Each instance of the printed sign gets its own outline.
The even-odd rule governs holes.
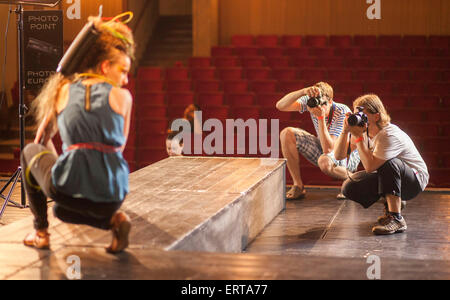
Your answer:
[[[23,33],[24,81],[26,89],[39,89],[44,85],[48,78],[56,72],[57,66],[63,55],[63,12],[60,10],[47,10],[43,11],[23,11]]]

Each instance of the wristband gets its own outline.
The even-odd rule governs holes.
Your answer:
[[[358,138],[353,142],[356,144],[364,140],[364,137],[362,136]]]
[[[325,118],[322,116],[317,117],[318,120],[323,120]]]

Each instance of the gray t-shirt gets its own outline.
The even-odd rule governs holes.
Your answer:
[[[393,158],[397,158],[401,160],[415,171],[418,180],[421,186],[422,190],[424,190],[428,183],[429,179],[429,175],[426,164],[409,136],[397,126],[393,124],[390,124],[384,128],[376,135],[372,141],[373,143],[373,155],[379,159],[388,160]]]

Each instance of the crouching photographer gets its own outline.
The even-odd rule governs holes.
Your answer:
[[[415,198],[428,185],[429,175],[426,165],[410,137],[396,125],[390,123],[390,117],[378,96],[371,94],[358,97],[353,104],[355,114],[347,114],[344,124],[344,128],[335,145],[335,153],[336,159],[342,159],[346,157],[350,139],[352,144],[356,144],[364,170],[353,174],[342,184],[342,192],[348,199],[360,203],[364,208],[368,208],[381,198],[385,198],[385,214],[378,218],[378,223],[372,230],[374,234],[391,234],[405,231],[407,227],[405,220],[401,214],[402,200],[409,200]]]

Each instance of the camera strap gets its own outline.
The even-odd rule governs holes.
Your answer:
[[[331,106],[327,121],[327,128],[329,131],[331,124],[332,120],[333,120],[335,108],[335,103],[333,103],[332,108]]]

